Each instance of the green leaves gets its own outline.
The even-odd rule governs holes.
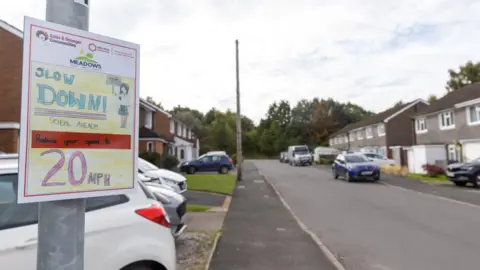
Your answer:
[[[448,70],[450,78],[446,84],[446,88],[448,92],[453,91],[473,83],[480,82],[480,61],[474,64],[472,61],[468,61],[465,65],[459,67],[458,72],[452,69]]]

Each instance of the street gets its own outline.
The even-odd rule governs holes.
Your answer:
[[[480,250],[480,236],[477,232],[480,222],[480,207],[475,206],[396,187],[382,183],[348,183],[342,180],[334,180],[328,168],[304,167],[294,167],[276,161],[258,160],[254,162],[260,173],[268,179],[282,195],[295,214],[329,249],[348,270],[366,270],[374,269],[391,270],[427,270],[478,269],[478,250]]]

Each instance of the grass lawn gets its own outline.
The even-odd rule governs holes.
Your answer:
[[[187,212],[204,212],[210,209],[210,207],[209,206],[199,205],[193,205],[195,204],[189,205],[187,203]]]
[[[236,181],[236,176],[231,174],[199,174],[195,175],[187,175],[187,180],[188,190],[204,191],[223,194],[230,195],[232,194],[235,187]]]
[[[449,183],[449,181],[446,177],[445,175],[440,175],[436,177],[430,177],[425,175],[409,173],[408,176],[409,178],[413,178],[425,181],[431,183],[435,184],[436,183]]]

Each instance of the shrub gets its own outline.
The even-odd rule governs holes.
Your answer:
[[[154,152],[150,153],[146,152],[139,154],[139,157],[151,163],[160,168],[164,168],[170,170],[175,169],[179,162],[177,158],[174,156],[166,154],[162,155],[160,153]]]
[[[405,166],[401,168],[401,175],[405,177],[407,177],[409,172],[408,167]]]
[[[444,169],[441,167],[437,165],[433,164],[426,164],[421,167],[426,171],[426,175],[430,177],[436,177],[439,175],[445,174],[444,173]]]
[[[162,167],[166,169],[171,170],[175,169],[179,163],[178,159],[175,156],[167,154],[164,154],[162,160]]]
[[[162,158],[160,154],[156,152],[148,153],[150,152],[139,153],[139,157],[157,166],[157,167],[161,167],[162,163]]]

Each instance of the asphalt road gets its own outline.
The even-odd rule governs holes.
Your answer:
[[[380,183],[350,183],[340,180],[333,180],[329,171],[311,167],[294,167],[274,161],[253,161],[257,168],[280,192],[294,212],[311,231],[316,234],[337,257],[348,270],[426,270],[479,269],[480,233],[480,207],[437,197]]]

